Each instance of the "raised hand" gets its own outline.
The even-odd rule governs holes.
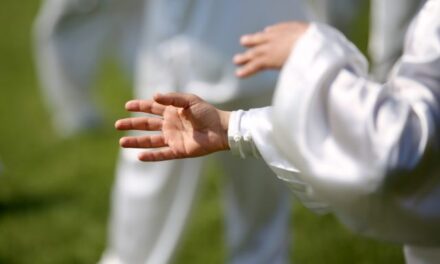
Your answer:
[[[150,149],[140,153],[138,158],[143,161],[156,161],[185,158],[201,156],[215,152],[229,149],[227,134],[229,118],[229,112],[222,111],[207,103],[197,96],[189,94],[173,93],[167,94],[158,94],[154,96],[153,100],[135,100],[127,102],[125,107],[128,111],[135,112],[142,112],[155,115],[156,116],[136,117],[118,120],[114,126],[119,130],[130,130],[161,131],[161,133],[150,135],[131,137],[124,137],[120,139],[120,145],[125,148],[148,148]]]
[[[284,64],[297,41],[307,29],[309,25],[305,23],[297,22],[286,22],[267,27],[264,31],[252,34],[242,36],[240,40],[240,44],[248,48],[245,52],[234,56],[233,60],[235,64],[242,66],[236,71],[236,75],[241,78],[250,76],[260,71],[267,69],[280,69]]]

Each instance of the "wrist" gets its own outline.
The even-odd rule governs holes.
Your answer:
[[[231,113],[230,111],[226,111],[218,110],[219,111],[221,130],[221,134],[223,145],[223,150],[229,150],[230,148],[228,141],[228,134],[230,117]]]

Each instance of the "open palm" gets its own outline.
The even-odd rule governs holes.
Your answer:
[[[143,161],[155,161],[194,157],[205,155],[218,151],[229,149],[227,141],[227,129],[229,113],[217,109],[196,96],[190,94],[170,93],[165,95],[157,94],[153,100],[137,100],[131,101],[126,104],[126,110],[134,112],[142,112],[155,115],[156,116],[125,118],[117,121],[115,125],[118,130],[129,130],[162,131],[158,134],[151,134],[143,136],[129,137],[123,137],[120,141],[121,146],[127,148],[147,148],[151,149],[139,154],[139,159]]]

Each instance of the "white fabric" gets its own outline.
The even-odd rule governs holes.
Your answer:
[[[416,15],[425,0],[371,0],[371,7],[370,31],[369,44],[369,53],[371,60],[371,68],[372,76],[378,81],[384,81],[388,75],[392,67],[401,55],[403,47],[404,37],[412,18]]]
[[[41,83],[42,91],[54,120],[54,126],[62,136],[69,136],[99,124],[101,116],[99,110],[96,106],[90,89],[94,78],[97,72],[99,62],[107,51],[114,51],[121,60],[128,71],[132,73],[134,66],[134,60],[139,42],[141,20],[143,16],[143,10],[144,0],[128,0],[124,1],[108,0],[45,0],[34,25],[36,58],[37,68]]]
[[[158,91],[180,91],[197,93],[212,102],[231,109],[239,107],[250,108],[269,104],[277,75],[271,72],[245,81],[238,81],[234,75],[235,67],[231,61],[232,55],[242,50],[238,41],[240,35],[261,30],[265,26],[282,21],[305,18],[300,0],[250,1],[181,0],[177,1],[163,0],[46,0],[36,24],[38,65],[48,101],[52,105],[57,127],[67,135],[74,133],[98,118],[89,90],[98,61],[109,43],[130,71],[134,71],[135,97],[146,98]],[[113,192],[112,214],[110,224],[109,244],[101,263],[168,263],[175,249],[191,207],[202,165],[202,160],[143,163],[136,160],[136,150],[122,150],[119,158],[116,183]],[[290,201],[283,186],[270,177],[267,166],[256,161],[239,161],[225,156],[228,184],[225,192],[227,237],[230,263],[284,263],[288,261],[288,229]]]
[[[304,18],[302,8],[298,1],[289,0],[267,1],[219,1],[193,0],[177,1],[149,0],[146,6],[144,28],[142,34],[142,43],[138,58],[135,96],[139,98],[149,98],[156,92],[178,91],[195,93],[205,98],[210,102],[220,104],[225,107],[249,107],[266,103],[270,99],[276,78],[275,73],[268,73],[258,77],[243,81],[238,81],[234,75],[235,67],[231,61],[232,56],[241,50],[238,40],[240,35],[260,30],[266,26],[280,21]],[[289,203],[283,189],[266,176],[267,170],[256,162],[246,165],[241,161],[231,159],[225,167],[230,187],[226,189],[227,240],[229,245],[230,263],[287,263],[286,233],[287,235]],[[171,243],[167,245],[156,243],[156,239],[152,239],[147,242],[138,244],[138,251],[147,259],[146,263],[166,263],[171,257],[175,244]],[[166,214],[150,224],[146,229],[154,228],[161,233],[160,241],[177,241],[180,236],[183,225],[177,228],[175,218],[162,226],[163,220],[169,218]],[[186,202],[165,189],[163,184],[148,193],[144,191],[143,203],[148,204],[164,195],[178,204]],[[124,248],[118,247],[117,241],[124,241],[131,238],[120,231],[125,225],[112,225],[113,233],[118,234],[110,243],[117,254],[124,255]],[[170,171],[178,162],[173,161],[153,165],[160,171]],[[151,207],[132,209],[139,210],[139,214],[156,215],[160,211]],[[167,177],[185,179],[191,176],[183,171],[175,171]],[[118,206],[130,209],[131,205],[128,198],[126,202],[114,203],[114,211],[119,211]],[[153,237],[152,230],[139,229],[138,236]],[[130,191],[120,191],[116,186],[115,197],[131,196]],[[125,163],[134,163],[133,159],[125,159],[123,155],[119,166],[123,167]],[[186,188],[188,200],[194,195],[194,189]],[[256,182],[252,184],[239,184],[245,179],[251,179]],[[115,213],[112,222],[117,223],[121,214]],[[267,187],[266,197],[254,190],[262,190]],[[118,173],[118,182],[124,181],[124,173]],[[162,177],[157,173],[149,173],[148,177]],[[183,219],[189,213],[189,209],[181,214]],[[160,208],[171,212],[171,208],[165,206]],[[147,172],[143,170],[139,175],[144,177]],[[153,256],[161,256],[160,260]],[[254,104],[255,99],[260,103]]]
[[[384,81],[394,64],[401,55],[403,47],[403,40],[409,24],[425,0],[371,0],[370,11],[370,23],[368,48],[371,61],[371,75],[378,81]],[[367,8],[366,1],[354,0],[308,0],[315,20],[334,26],[345,34],[350,34],[357,30],[354,26],[362,7]]]
[[[410,29],[406,39],[404,53],[393,74],[384,85],[368,81],[366,60],[355,47],[336,31],[323,25],[313,24],[298,42],[282,72],[277,88],[272,108],[255,109],[243,114],[242,119],[253,120],[247,122],[239,121],[241,127],[246,123],[250,126],[242,129],[251,132],[252,140],[267,163],[286,181],[305,204],[311,203],[314,210],[315,201],[322,201],[348,226],[358,232],[381,239],[395,241],[419,247],[429,246],[440,247],[440,184],[438,160],[439,151],[440,101],[440,0],[430,0],[424,7]],[[429,263],[436,263],[437,259],[431,259]]]

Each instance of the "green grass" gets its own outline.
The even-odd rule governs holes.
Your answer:
[[[0,263],[96,263],[105,246],[109,197],[118,148],[117,143],[118,134],[113,130],[112,121],[125,115],[122,108],[124,101],[130,97],[130,85],[121,75],[117,67],[110,63],[104,68],[96,89],[97,101],[102,105],[108,121],[102,131],[77,136],[67,140],[57,138],[49,123],[49,116],[42,103],[34,73],[31,49],[30,26],[38,8],[38,1],[3,0],[0,12],[0,160],[4,167],[0,177]],[[369,240],[352,234],[339,224],[332,215],[316,216],[297,204],[294,208],[292,225],[295,247],[291,246],[294,263],[403,263],[399,247]],[[225,259],[222,212],[219,197],[221,193],[221,169],[218,164],[212,162],[201,185],[201,190],[181,246],[176,257],[176,263],[222,263]]]

